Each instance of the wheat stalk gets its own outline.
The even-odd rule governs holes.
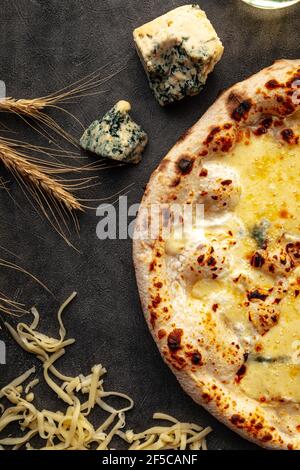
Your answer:
[[[49,100],[41,98],[37,99],[16,99],[9,97],[0,101],[0,111],[13,113],[21,117],[32,127],[40,133],[47,138],[52,138],[50,134],[44,131],[43,132],[27,121],[27,119],[35,119],[39,123],[47,127],[74,145],[77,145],[77,141],[57,123],[54,119],[42,111],[51,104]],[[75,116],[73,116],[76,120]]]
[[[107,198],[84,199],[76,196],[77,192],[96,187],[102,182],[95,183],[99,176],[90,176],[64,179],[61,175],[102,170],[112,167],[106,164],[90,163],[80,166],[67,165],[56,158],[59,157],[77,158],[68,152],[55,150],[44,147],[40,147],[20,141],[11,139],[0,138],[0,161],[7,170],[12,173],[30,203],[47,218],[53,227],[64,239],[69,245],[73,246],[66,235],[66,231],[70,234],[67,218],[73,221],[75,227],[79,232],[79,224],[76,215],[76,211],[94,210],[95,206],[88,206],[86,202],[102,202],[123,193],[129,188],[125,188]],[[6,190],[10,196],[5,181],[0,179],[0,188]]]
[[[23,303],[13,300],[1,291],[0,292],[0,312],[12,315],[19,316],[25,313],[28,313],[28,311]],[[18,272],[30,277],[34,281],[38,284],[50,294],[54,297],[54,295],[48,287],[34,275],[22,267],[15,263],[6,259],[0,258],[0,264],[1,268],[6,268],[11,269]],[[15,257],[18,256],[2,246],[0,248],[5,251],[9,253]]]
[[[77,147],[79,143],[51,117],[44,112],[46,108],[53,108],[62,111],[73,118],[83,128],[82,123],[71,113],[57,104],[61,103],[70,102],[71,99],[96,95],[106,91],[93,91],[117,74],[125,68],[127,62],[126,58],[126,63],[121,66],[118,70],[103,78],[99,78],[99,73],[105,66],[82,79],[56,92],[44,97],[29,99],[16,99],[12,97],[8,97],[0,100],[0,112],[7,112],[16,114],[22,118],[32,127],[45,137],[52,139],[52,136],[44,129],[45,127],[62,137]],[[37,127],[30,123],[27,119],[34,119],[37,123]]]
[[[11,144],[0,138],[0,161],[8,171],[12,173],[22,189],[24,194],[34,207],[46,217],[53,227],[67,243],[68,245],[73,246],[69,240],[66,232],[70,233],[66,218],[70,215],[78,232],[79,228],[78,222],[74,211],[83,211],[84,207],[69,189],[77,190],[81,188],[82,182],[76,182],[79,180],[59,180],[52,175],[70,171],[69,167],[63,167],[60,163],[56,169],[52,161],[48,168],[47,163],[37,159],[41,164],[35,162],[33,157],[29,158],[23,153],[16,148],[17,144]],[[26,148],[26,144],[22,144],[21,149]],[[28,198],[28,193],[33,199]],[[83,183],[87,180],[83,178]]]
[[[29,161],[15,150],[4,142],[0,140],[0,160],[7,169],[15,175],[30,183],[38,189],[43,191],[51,197],[55,199],[69,210],[82,210],[82,207],[78,200],[68,191],[65,188],[59,181],[49,176],[40,166]]]

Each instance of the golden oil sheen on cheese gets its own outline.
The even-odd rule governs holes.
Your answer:
[[[247,373],[241,381],[240,385],[243,391],[250,397],[260,401],[283,400],[287,401],[300,402],[300,365],[289,364],[278,362],[256,362],[252,361],[247,364]]]
[[[300,345],[300,297],[297,292],[298,283],[300,292],[300,268],[295,264],[288,264],[284,254],[287,246],[300,240],[300,150],[298,145],[288,145],[270,135],[260,136],[252,136],[247,145],[243,142],[237,144],[231,153],[221,157],[224,168],[232,170],[236,173],[241,189],[239,199],[223,229],[223,241],[230,230],[236,243],[229,248],[227,255],[230,262],[230,269],[223,278],[209,279],[201,276],[192,286],[190,294],[194,304],[205,312],[214,310],[219,319],[237,333],[242,344],[246,344],[243,338],[251,339],[247,347],[248,360],[246,364],[246,372],[239,385],[248,396],[255,399],[300,401],[300,367],[297,362],[298,344]],[[211,225],[205,230],[208,246],[219,237],[217,228]],[[267,239],[266,247],[255,234],[255,226],[258,231],[261,227]],[[256,265],[252,258],[257,251],[264,257],[262,262]],[[208,169],[211,164],[220,163],[220,157],[210,159],[206,164]],[[263,318],[265,313],[267,320]]]
[[[268,135],[251,138],[248,145],[244,143],[238,144],[231,154],[224,158],[224,163],[236,169],[240,176],[242,189],[241,197],[235,211],[236,215],[241,219],[250,233],[253,226],[263,220],[269,221],[268,236],[268,242],[270,249],[275,249],[276,244],[283,235],[287,234],[293,239],[300,237],[300,150],[298,145],[287,145]],[[250,359],[247,364],[245,377],[241,381],[241,386],[246,393],[253,398],[259,399],[263,396],[267,399],[282,399],[300,402],[300,368],[295,360],[295,345],[300,339],[300,302],[294,288],[297,278],[292,271],[286,274],[288,286],[285,294],[277,307],[280,315],[278,322],[265,334],[257,339],[261,361],[266,357],[267,362],[259,362]],[[258,279],[256,283],[258,287],[270,288],[272,286],[265,285]],[[272,274],[274,284],[280,277],[276,271]],[[243,314],[247,315],[248,310],[246,307]],[[245,240],[246,247],[249,242]]]
[[[247,146],[243,143],[237,145],[231,155],[224,157],[224,162],[237,169],[242,181],[242,195],[236,213],[244,222],[249,229],[264,218],[271,222],[270,233],[275,237],[279,235],[284,231],[300,235],[299,211],[300,207],[300,150],[298,145],[289,146],[267,135],[259,137],[252,137]]]

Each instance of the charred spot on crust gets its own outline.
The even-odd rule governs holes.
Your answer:
[[[181,349],[181,338],[183,334],[183,330],[182,329],[178,329],[176,328],[168,335],[168,339],[167,343],[169,348],[171,352],[175,352]]]
[[[189,174],[192,170],[194,162],[194,159],[187,156],[184,156],[179,159],[177,163],[177,167],[182,174],[184,175]]]
[[[297,263],[300,259],[300,242],[291,242],[286,245],[286,250],[294,262],[297,261]]]
[[[296,110],[295,106],[292,101],[288,96],[285,100],[283,99],[279,107],[278,106],[278,111],[281,115],[285,116],[290,115]]]
[[[163,287],[163,283],[159,281],[155,283],[154,284],[154,285],[156,288],[161,289]]]
[[[155,259],[150,263],[149,267],[149,271],[154,271],[154,270],[156,266],[156,261]]]
[[[268,296],[268,294],[262,293],[258,289],[248,292],[247,297],[249,301],[256,299],[260,300],[265,301]]]
[[[191,363],[195,366],[202,366],[203,364],[202,360],[202,356],[200,352],[196,350],[192,351],[190,351],[186,353],[186,355],[189,359],[190,357]],[[189,345],[191,348],[193,347]],[[187,344],[186,346],[188,346]]]
[[[242,98],[236,93],[232,91],[229,95],[228,98],[228,104],[232,105],[233,104],[237,104],[241,102],[242,100]]]
[[[217,262],[215,258],[212,256],[210,256],[207,260],[207,265],[210,266],[214,267],[215,266]]]
[[[193,365],[201,365],[202,363],[202,358],[201,354],[197,351],[197,352],[192,353],[191,361]]]
[[[266,434],[262,437],[262,441],[265,442],[267,442],[271,440],[272,440],[272,435],[270,434]]]
[[[213,399],[212,398],[208,393],[203,393],[202,396],[203,400],[207,402],[209,402]]]
[[[161,339],[166,336],[166,331],[164,329],[160,329],[158,332],[158,338]]]
[[[206,168],[202,168],[199,174],[200,177],[206,177],[208,174],[208,170]]]
[[[226,186],[228,186],[232,184],[232,180],[228,179],[227,180],[223,180],[221,183],[221,185]]]
[[[265,88],[268,90],[274,91],[274,99],[278,102],[278,107],[275,108],[276,114],[280,114],[284,116],[292,114],[296,108],[295,104],[291,98],[295,91],[294,82],[299,78],[299,74],[297,72],[292,74],[292,72],[289,74],[292,75],[285,83],[280,83],[275,79],[268,80],[265,84]],[[269,98],[269,94],[265,94],[264,97]],[[276,125],[276,121],[274,124]]]
[[[255,135],[258,136],[262,135],[267,133],[267,132],[271,127],[273,122],[273,118],[271,117],[267,117],[261,121],[259,126],[254,132]]]
[[[245,418],[244,418],[238,414],[233,414],[230,419],[231,423],[237,426],[241,425],[245,422]]]
[[[203,143],[204,146],[209,147],[211,143],[215,145],[211,148],[213,152],[217,152],[219,150],[222,152],[228,152],[232,148],[234,141],[233,136],[228,132],[232,125],[232,124],[227,123],[222,126],[216,126],[212,128]],[[203,156],[207,154],[206,150],[198,155]]]
[[[206,255],[202,254],[198,256],[200,257],[197,258],[197,262],[201,265],[203,264],[205,257],[205,256]]]
[[[265,87],[269,90],[278,89],[276,88],[281,88],[282,85],[275,79],[272,79],[267,82],[266,81]]]
[[[236,121],[240,122],[242,119],[246,119],[250,110],[252,105],[250,100],[243,100],[233,111],[231,117]]]
[[[275,266],[272,264],[271,264],[268,269],[269,269],[270,274],[271,273],[275,273]]]
[[[288,252],[293,251],[296,249],[297,250],[299,250],[300,248],[300,242],[298,241],[294,243],[291,243],[291,242],[286,245],[286,248]]]
[[[283,129],[281,132],[282,139],[289,144],[297,144],[299,139],[299,137],[296,137],[292,129]]]
[[[285,219],[289,218],[289,213],[286,209],[282,209],[279,213],[279,215],[280,217]]]
[[[157,313],[151,310],[150,313],[150,322],[153,329],[155,326],[155,325],[157,318]]]
[[[221,151],[224,152],[228,152],[231,148],[233,144],[233,141],[231,137],[227,137],[221,136],[219,142],[221,146]]]
[[[187,364],[184,358],[179,356],[173,356],[172,361],[172,365],[178,370],[182,370]]]
[[[255,426],[254,426],[257,431],[261,431],[259,430],[263,429],[263,425],[260,421],[259,423],[255,424]]]
[[[218,126],[215,127],[214,126],[203,143],[207,146],[213,141],[215,136],[221,131],[221,128]]]
[[[255,267],[256,268],[260,268],[264,265],[265,261],[264,257],[259,253],[257,252],[255,252],[251,259],[251,266]]]
[[[180,184],[181,180],[181,178],[179,177],[175,177],[171,182],[169,186],[169,187],[173,188],[171,187],[176,187]]]
[[[262,120],[261,124],[264,128],[269,129],[271,126],[273,122],[273,118],[270,116]]]
[[[162,300],[159,294],[152,300],[152,306],[155,308],[157,308],[160,303]]]
[[[296,80],[300,80],[299,68],[296,73],[294,73],[293,77],[289,80],[288,81],[286,84],[287,87],[292,87],[294,83]]]

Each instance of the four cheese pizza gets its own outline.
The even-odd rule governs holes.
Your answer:
[[[184,135],[163,160],[152,176],[146,190],[137,220],[134,244],[134,258],[140,295],[147,323],[163,357],[189,395],[232,429],[263,446],[274,448],[300,449],[300,145],[300,98],[300,61],[281,60],[225,92],[197,123]],[[203,222],[180,232],[182,218],[174,217],[173,205],[204,206]],[[144,210],[158,204],[164,221],[176,220],[166,234],[160,227],[158,237],[150,237],[148,229],[152,213]]]

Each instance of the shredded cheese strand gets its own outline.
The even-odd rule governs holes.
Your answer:
[[[35,366],[18,377],[6,386],[0,390],[0,399],[5,398],[13,405],[5,409],[4,405],[0,404],[0,431],[5,430],[11,423],[18,422],[21,430],[26,433],[21,436],[9,436],[0,440],[0,451],[8,447],[16,450],[24,447],[29,450],[35,449],[31,442],[36,435],[46,442],[39,450],[86,450],[93,448],[100,450],[109,450],[111,443],[115,436],[119,437],[129,445],[129,450],[191,449],[192,450],[207,449],[206,436],[211,432],[211,428],[206,428],[190,423],[182,423],[173,417],[163,413],[155,413],[152,418],[169,423],[164,426],[155,426],[136,434],[132,430],[122,431],[126,424],[126,413],[134,407],[134,401],[124,393],[109,391],[105,391],[103,385],[103,377],[106,373],[106,369],[100,364],[93,366],[90,374],[86,376],[81,374],[75,377],[66,376],[56,369],[54,363],[66,353],[66,347],[74,343],[74,338],[66,339],[66,331],[62,319],[63,312],[76,295],[75,291],[60,307],[57,315],[59,326],[59,339],[52,338],[35,330],[39,325],[40,315],[34,306],[31,311],[34,318],[30,326],[20,322],[15,329],[9,324],[5,324],[15,341],[26,351],[35,355],[43,364],[44,378],[46,383],[67,406],[66,411],[53,412],[49,410],[38,410],[34,404],[34,394],[29,391],[39,383],[38,378],[32,379],[26,386],[25,383],[35,371]],[[108,417],[95,429],[88,419],[91,411],[97,406],[107,413]],[[111,397],[115,397],[126,400],[128,403],[120,409],[116,409],[104,400]],[[84,402],[79,399],[78,394],[88,397]],[[55,383],[60,380],[61,384]]]
[[[5,395],[5,390],[10,388],[14,388],[20,385],[25,381],[29,378],[28,377],[34,373],[35,373],[36,369],[37,368],[33,367],[32,368],[14,380],[9,384],[3,388],[2,389],[0,392],[0,398],[3,398]]]
[[[35,386],[39,384],[39,379],[33,379],[33,380],[29,382],[25,389],[25,394],[28,394],[30,390],[32,390]]]

